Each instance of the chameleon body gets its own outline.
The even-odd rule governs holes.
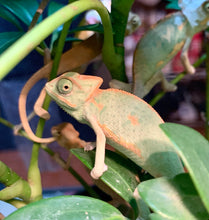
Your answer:
[[[159,126],[163,121],[156,111],[145,102],[139,98],[131,94],[121,90],[113,89],[109,89],[103,90],[99,88],[102,83],[101,77],[82,75],[72,72],[68,72],[53,80],[47,83],[45,87],[48,94],[61,108],[80,122],[87,124],[93,128],[96,134],[96,152],[95,165],[91,173],[93,178],[99,178],[107,168],[104,163],[105,153],[105,146],[106,142],[132,160],[155,177],[166,176],[173,176],[184,171],[180,161],[173,149],[170,141],[161,130]],[[150,157],[150,152],[153,152]]]
[[[143,98],[158,82],[162,81],[162,86],[165,91],[175,91],[176,86],[167,82],[162,74],[161,69],[182,49],[181,59],[186,71],[192,75],[195,71],[194,67],[190,64],[187,52],[191,41],[194,34],[206,29],[209,24],[209,1],[202,0],[198,1],[190,0],[186,2],[179,0],[179,4],[182,9],[182,12],[173,13],[167,16],[156,24],[148,31],[144,35],[139,42],[136,47],[133,64],[133,82],[131,85],[113,80],[110,84],[111,87],[116,88],[120,88],[131,92],[139,97]],[[188,8],[193,8],[192,14],[189,15]]]

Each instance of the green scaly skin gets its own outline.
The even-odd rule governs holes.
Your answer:
[[[106,142],[129,158],[148,172],[155,177],[166,176],[171,177],[183,172],[183,167],[177,155],[174,151],[171,143],[161,130],[158,125],[164,122],[154,109],[141,99],[129,93],[115,89],[109,89],[103,90],[99,88],[102,83],[101,77],[82,75],[72,72],[68,72],[53,80],[47,83],[45,87],[48,94],[59,106],[81,123],[87,124],[93,128],[97,136],[96,143],[96,150],[95,165],[91,173],[92,177],[96,179],[100,177],[107,168],[104,163],[105,153],[105,146]]]
[[[172,84],[170,84],[166,81],[161,72],[161,70],[182,48],[182,62],[185,68],[186,72],[193,74],[195,71],[194,67],[190,64],[187,53],[192,37],[197,33],[207,28],[209,19],[209,1],[204,1],[200,7],[201,11],[201,17],[198,17],[197,26],[192,26],[191,24],[184,14],[181,12],[174,13],[167,16],[156,24],[148,31],[145,34],[139,42],[136,48],[134,56],[133,69],[133,84],[127,84],[114,80],[109,84],[113,88],[120,88],[131,92],[137,96],[142,98],[149,93],[149,92],[158,82],[162,81],[162,86],[165,91],[175,91],[176,87]],[[195,16],[199,16],[197,11]]]

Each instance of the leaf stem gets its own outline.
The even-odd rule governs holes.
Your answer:
[[[0,182],[4,184],[7,187],[0,191],[0,200],[7,200],[11,199],[15,197],[19,197],[25,200],[23,201],[29,201],[31,190],[29,184],[24,180],[15,172],[5,164],[1,161],[0,162]]]
[[[206,107],[205,122],[205,136],[208,141],[209,139],[209,40],[207,36],[206,41],[206,52],[207,56],[206,61]]]

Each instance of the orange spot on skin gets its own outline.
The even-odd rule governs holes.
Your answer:
[[[132,115],[128,115],[128,120],[130,120],[131,124],[134,125],[139,125],[139,123],[138,118]]]
[[[156,65],[157,68],[162,66],[163,64],[164,66],[164,61],[159,61]]]
[[[97,103],[93,98],[91,101],[93,105],[94,103],[94,107],[95,105],[99,110],[100,112],[104,107],[104,105],[100,103]]]
[[[141,152],[133,143],[129,143],[121,137],[119,137],[113,132],[108,128],[107,127],[106,125],[102,125],[98,123],[99,125],[102,129],[106,137],[113,140],[117,143],[121,145],[121,146],[137,155],[141,158],[142,158],[141,153]]]

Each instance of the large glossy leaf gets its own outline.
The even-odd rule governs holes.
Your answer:
[[[121,156],[114,152],[106,150],[105,162],[108,167],[108,170],[102,175],[101,180],[106,184],[124,199],[131,204],[136,211],[137,207],[136,202],[133,193],[139,183],[137,180],[138,173],[139,169],[133,162]],[[90,169],[92,169],[94,165],[95,152],[93,151],[88,152],[84,152],[83,149],[71,149],[72,153],[80,160]],[[143,208],[146,209],[146,207]]]
[[[48,8],[48,16],[49,16],[60,9],[65,5],[55,1],[50,1]]]
[[[171,218],[167,218],[155,213],[151,213],[153,214],[149,215],[149,220],[168,220]]]
[[[0,54],[5,50],[13,43],[25,33],[23,32],[3,32],[1,33],[0,34]]]
[[[159,215],[165,217],[161,219],[167,218],[175,220],[178,219],[187,220],[185,219],[194,220],[209,220],[209,215],[202,202],[194,186],[189,174],[181,174],[171,179],[165,177],[146,181],[141,183],[138,187],[138,191],[142,198],[150,207],[153,211]],[[153,216],[152,220],[153,219],[160,219],[159,216]]]
[[[173,143],[178,153],[182,159],[199,193],[201,198],[207,209],[209,212],[209,192],[208,188],[209,178],[209,162],[208,164],[209,156],[209,142],[198,132],[191,128],[182,125],[171,123],[165,123],[160,126]]]
[[[37,202],[32,203],[18,210],[4,219],[7,220],[33,220],[37,219],[46,220],[50,219],[63,220],[68,220],[89,219],[96,220],[100,219],[113,220],[113,219],[122,220],[126,219],[117,209],[107,203],[103,202],[103,201],[87,197],[77,196],[60,196],[51,198],[47,199],[44,199]]]
[[[19,21],[16,16],[12,14],[2,6],[0,6],[0,17],[6,20],[14,25],[20,30],[22,31],[23,29]]]
[[[34,0],[33,1],[27,0],[17,0],[19,1],[10,0],[4,1],[6,0],[0,0],[0,5],[4,6],[8,11],[14,15],[19,19],[25,24],[28,26],[29,26],[30,22],[31,22],[34,15],[39,6],[38,1]]]

